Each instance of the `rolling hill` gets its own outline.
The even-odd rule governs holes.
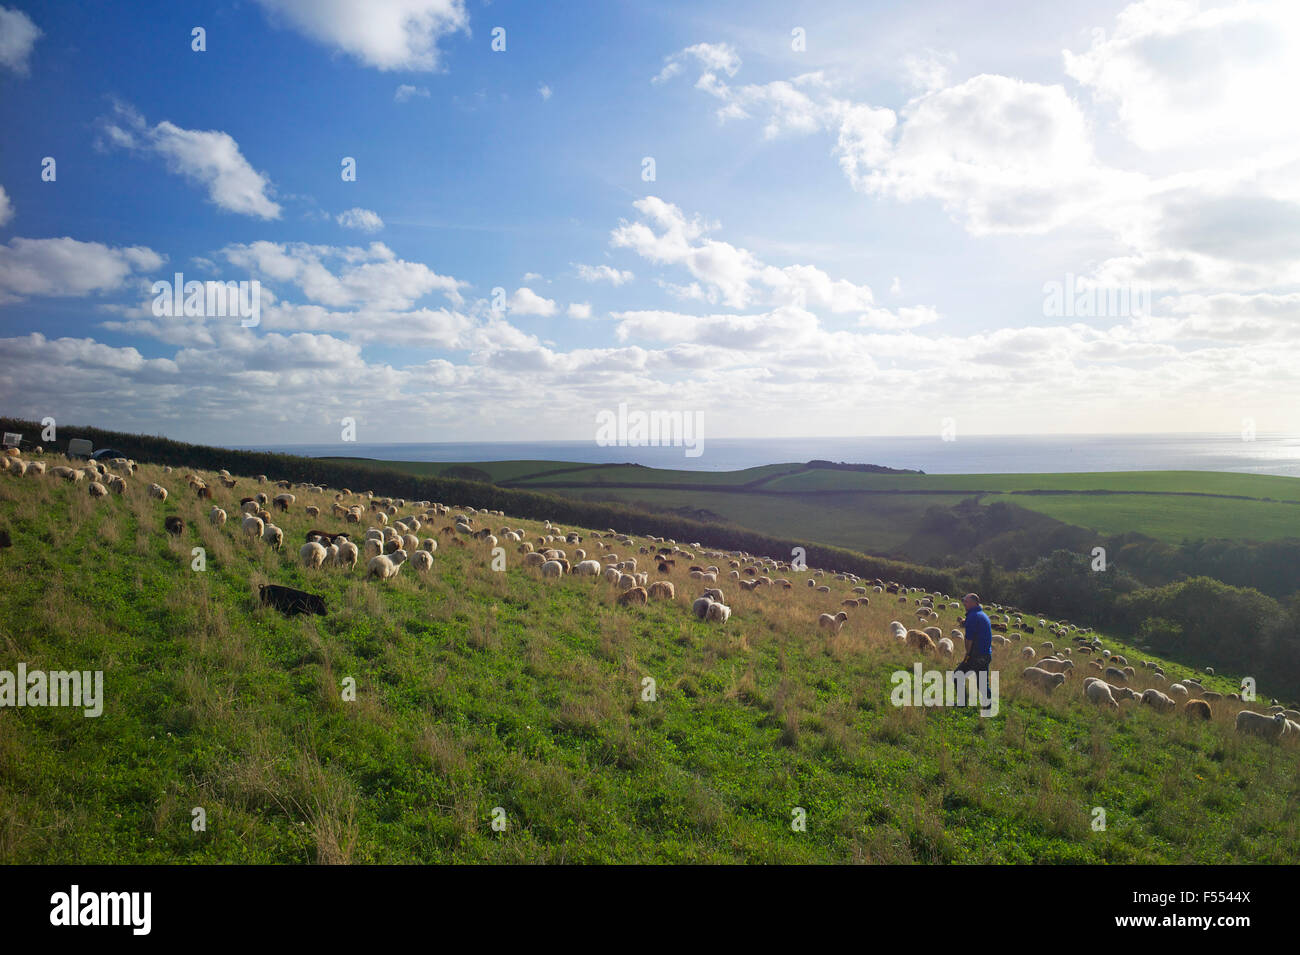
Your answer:
[[[378,583],[357,570],[302,568],[296,553],[308,530],[358,528],[330,515],[334,494],[302,490],[288,513],[275,515],[287,542],[281,553],[206,518],[213,503],[236,515],[240,497],[267,488],[244,476],[229,490],[204,470],[214,501],[199,501],[180,471],[144,464],[121,495],[92,499],[84,482],[0,475],[0,521],[14,544],[0,553],[0,668],[103,669],[106,700],[102,717],[60,708],[0,708],[0,860],[8,862],[1188,862],[1292,862],[1300,849],[1295,745],[1237,736],[1227,705],[1207,724],[1129,703],[1113,714],[1083,702],[1076,677],[1051,697],[1021,681],[1020,644],[996,658],[1002,679],[999,715],[986,719],[967,709],[892,706],[893,674],[944,662],[919,657],[888,636],[889,620],[911,613],[891,595],[873,593],[835,637],[817,629],[817,614],[838,609],[851,584],[826,577],[832,591],[723,588],[733,616],[722,627],[694,619],[687,603],[699,591],[682,558],[669,574],[678,597],[643,607],[617,607],[615,590],[600,578],[542,579],[511,547],[499,572],[487,544],[442,531],[446,517],[421,530],[439,540],[432,571]],[[257,587],[268,582],[305,588],[327,599],[326,616],[287,618],[257,604]],[[476,515],[479,525],[545,535],[543,520]],[[654,544],[642,536],[631,545],[601,539],[624,557]],[[1205,685],[1224,693],[1236,687],[1238,674],[1220,673]],[[1106,635],[1107,648],[1134,656],[1153,656]],[[185,520],[179,537],[162,530],[167,515]],[[1166,660],[1170,678],[1191,675],[1193,667]],[[580,530],[588,553],[602,552],[591,530]],[[148,495],[151,481],[170,489],[165,503]],[[699,563],[727,564],[688,544]],[[192,828],[196,807],[206,814],[206,831]]]

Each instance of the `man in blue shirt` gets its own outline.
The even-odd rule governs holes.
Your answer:
[[[978,595],[971,593],[965,596],[963,601],[967,612],[964,622],[966,657],[955,669],[956,672],[984,672],[986,681],[991,660],[992,636],[991,623],[988,616],[981,608]]]

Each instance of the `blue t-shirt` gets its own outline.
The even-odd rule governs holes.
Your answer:
[[[992,631],[990,619],[980,606],[967,611],[964,623],[965,631],[965,637],[973,642],[973,653],[991,657],[992,637]]]

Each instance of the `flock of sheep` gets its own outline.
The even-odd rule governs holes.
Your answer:
[[[677,587],[671,579],[650,579],[650,567],[662,578],[676,573],[680,560],[700,594],[688,600],[689,612],[701,620],[724,625],[733,614],[718,583],[727,581],[745,591],[789,591],[795,587],[789,576],[807,572],[806,586],[819,597],[832,594],[832,582],[847,587],[837,612],[821,612],[816,625],[834,636],[849,622],[849,608],[869,606],[872,596],[911,608],[918,622],[911,628],[896,620],[889,625],[890,635],[903,649],[950,659],[964,643],[963,631],[953,628],[946,637],[936,624],[942,610],[962,613],[962,605],[946,595],[907,587],[896,581],[864,580],[851,573],[796,567],[784,561],[739,551],[725,552],[648,535],[643,542],[613,529],[589,533],[591,553],[582,547],[584,535],[546,522],[538,533],[507,525],[475,527],[505,516],[502,512],[382,497],[344,489],[333,492],[332,503],[302,505],[302,513],[318,524],[327,515],[344,526],[337,531],[310,529],[297,555],[304,568],[353,571],[364,555],[366,577],[383,581],[394,579],[407,564],[422,575],[432,571],[441,536],[451,546],[484,548],[489,560],[510,546],[545,580],[571,576],[603,579],[617,592],[617,606],[645,605],[651,601],[676,601]],[[1082,680],[1081,695],[1091,704],[1117,711],[1127,702],[1165,713],[1181,708],[1190,718],[1212,720],[1215,710],[1242,703],[1241,694],[1222,694],[1205,689],[1195,675],[1170,682],[1162,666],[1146,659],[1136,668],[1104,646],[1091,629],[1064,622],[1028,621],[1013,608],[986,606],[993,623],[994,669],[1013,652],[1025,663],[1021,680],[1047,694],[1066,684],[1077,665],[1094,672]],[[15,476],[50,476],[74,483],[86,480],[90,497],[102,498],[123,493],[138,465],[126,458],[47,466],[46,461],[24,460],[12,450],[0,456],[0,470]],[[258,492],[238,499],[241,535],[279,551],[284,547],[284,534],[267,508],[287,513],[300,505],[290,483],[257,475],[252,482],[280,489],[280,493]],[[1265,713],[1241,708],[1235,718],[1236,731],[1272,739],[1300,739],[1300,711],[1274,703]],[[212,499],[212,488],[197,473],[187,473],[183,481],[201,499]],[[214,504],[208,513],[210,523],[221,528],[231,519],[227,509]],[[227,492],[236,488],[238,480],[222,469],[215,478]],[[148,486],[149,496],[166,502],[170,491],[156,482]],[[323,497],[331,493],[323,486],[302,484],[298,491]],[[1037,649],[1027,640],[1040,629],[1063,645],[1042,639]],[[168,517],[166,529],[173,534],[184,530],[180,517]],[[447,519],[434,536],[418,536],[440,519]],[[368,525],[355,542],[349,526]]]

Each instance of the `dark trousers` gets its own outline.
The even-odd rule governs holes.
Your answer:
[[[972,652],[958,664],[954,671],[958,673],[974,672],[978,682],[978,675],[982,672],[986,677],[982,688],[977,684],[977,692],[991,693],[991,685],[989,681],[989,668],[991,664],[991,656]]]

